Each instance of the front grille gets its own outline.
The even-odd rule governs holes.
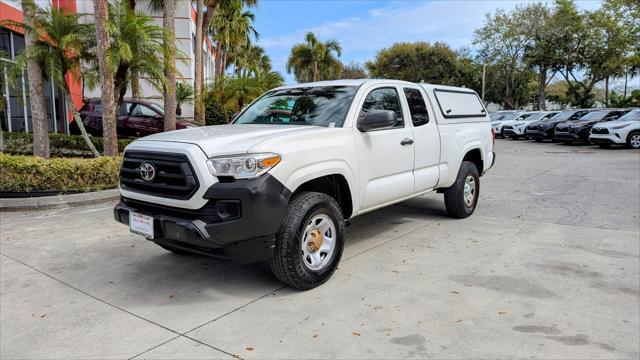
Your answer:
[[[157,196],[178,199],[189,199],[198,188],[198,180],[187,158],[184,154],[148,152],[144,151],[127,151],[125,152],[120,172],[120,187],[125,190]],[[151,181],[147,181],[143,180],[140,174],[140,166],[144,163],[148,163],[154,166],[156,170],[156,177]]]
[[[507,125],[503,127],[505,128],[503,129],[508,130],[506,129],[510,130],[513,130],[513,126],[509,125]]]
[[[609,134],[609,133],[608,129],[604,128],[593,128],[592,131],[593,134]]]

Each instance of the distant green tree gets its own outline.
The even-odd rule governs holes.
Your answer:
[[[391,47],[380,50],[376,55],[374,60],[365,63],[372,77],[377,78],[396,79],[414,82],[422,82],[444,84],[453,84],[456,72],[456,54],[448,45],[438,42],[432,44],[425,42],[405,43],[395,43]]]
[[[350,63],[342,65],[342,73],[340,77],[343,79],[364,79],[368,77],[365,67],[361,64],[354,62],[350,62]]]
[[[528,103],[531,99],[529,82],[533,73],[531,69],[524,60],[526,48],[530,46],[542,26],[545,15],[548,11],[542,4],[518,5],[513,11],[509,12],[501,9],[492,14],[487,14],[484,25],[475,31],[474,38],[474,44],[479,45],[481,57],[490,64],[494,74],[490,81],[495,85],[493,91],[498,97],[493,99],[507,108],[517,108]]]

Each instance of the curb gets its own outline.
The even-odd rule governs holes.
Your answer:
[[[10,198],[0,199],[0,211],[8,212],[11,211],[37,210],[72,207],[117,200],[120,196],[118,189],[110,189],[101,191],[64,195],[23,198]]]

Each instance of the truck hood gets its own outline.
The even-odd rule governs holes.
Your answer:
[[[191,128],[175,131],[158,133],[142,138],[136,141],[170,142],[187,143],[199,146],[208,157],[222,155],[246,153],[253,147],[262,141],[287,134],[297,132],[304,133],[318,131],[322,131],[323,127],[303,125],[234,125],[230,124]]]

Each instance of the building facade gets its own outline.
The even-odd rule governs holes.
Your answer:
[[[202,51],[204,62],[204,73],[205,83],[213,82],[214,72],[214,50],[211,40],[206,37],[202,47],[199,50],[195,43],[195,12],[190,1],[177,2],[175,17],[175,39],[178,50],[183,54],[176,64],[178,81],[193,86],[195,75],[195,51]],[[30,109],[27,76],[25,72],[20,80],[9,82],[6,71],[0,75],[0,89],[6,100],[5,110],[0,112],[0,125],[3,131],[32,131],[32,121]],[[65,106],[60,90],[55,88],[49,79],[43,79],[44,92],[47,105],[50,132],[69,133],[68,125],[71,118],[69,109]],[[13,61],[24,50],[25,44],[24,36],[19,29],[10,29],[0,25],[0,61]],[[40,6],[62,8],[74,13],[83,14],[82,21],[92,22],[94,2],[85,0],[54,0],[50,1],[35,1]],[[74,104],[78,110],[83,104],[84,98],[100,97],[100,86],[92,89],[68,79]],[[24,22],[19,0],[0,0],[0,23],[4,20]],[[141,98],[163,105],[162,90],[154,88],[143,77],[140,81],[141,89]],[[148,1],[137,1],[136,10],[151,17],[157,25],[162,26],[162,14],[149,10]],[[193,103],[182,103],[182,117],[193,118]],[[131,96],[131,92],[128,88],[126,96]]]

